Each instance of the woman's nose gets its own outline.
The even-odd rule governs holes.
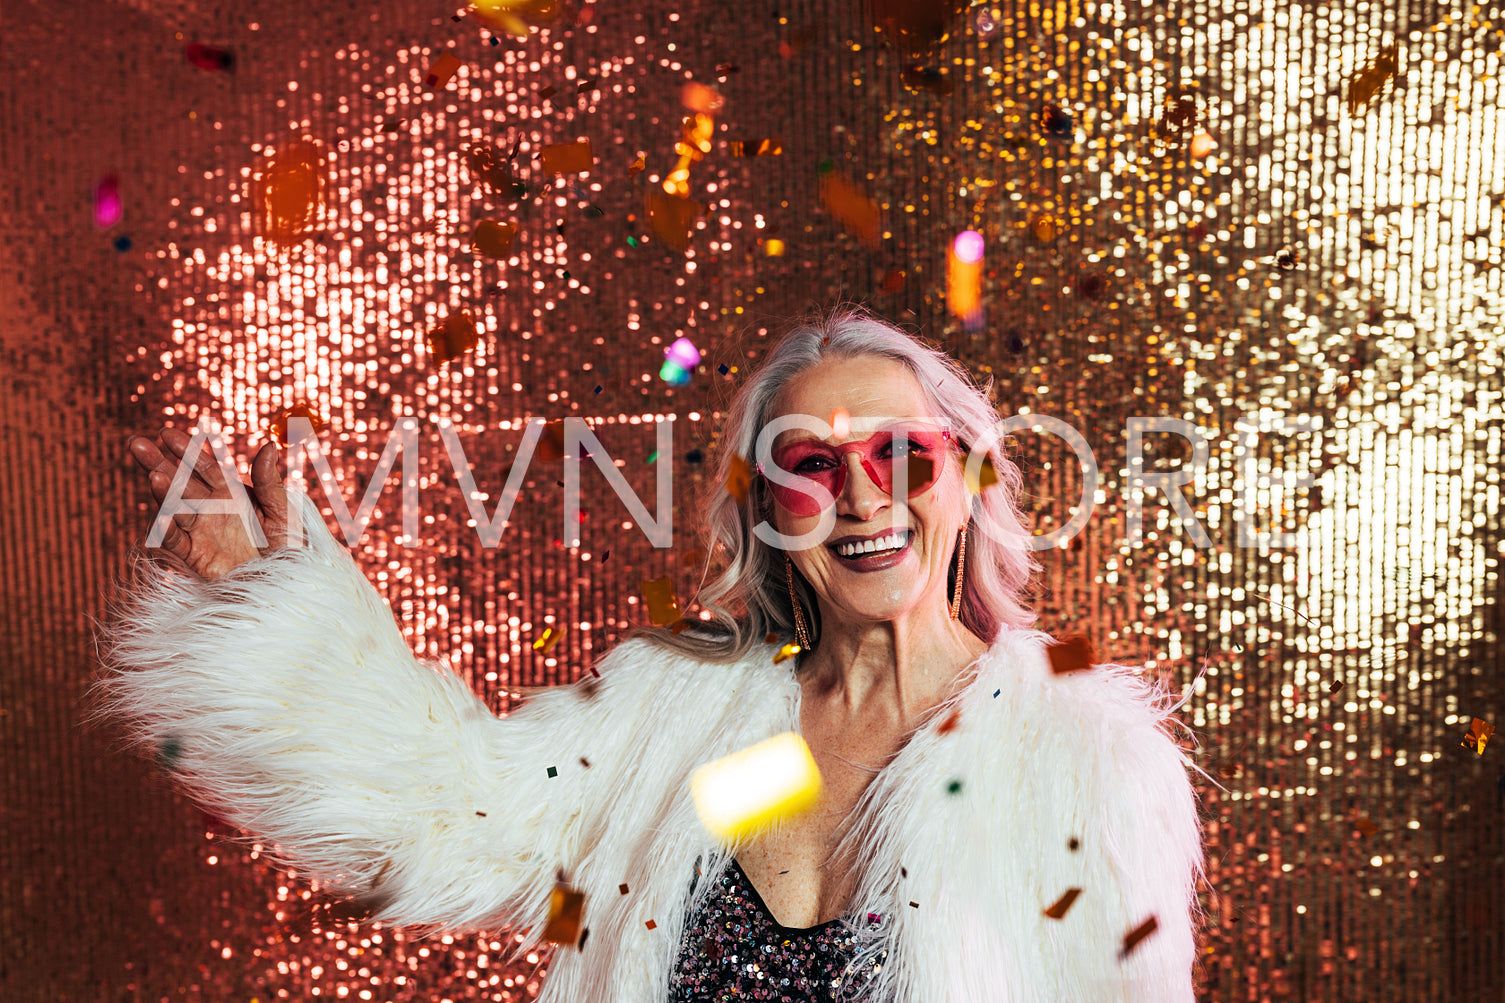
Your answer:
[[[870,476],[858,453],[850,452],[843,456],[843,462],[846,466],[845,481],[838,502],[842,507],[851,511],[861,520],[867,521],[873,512],[888,498],[887,493]]]

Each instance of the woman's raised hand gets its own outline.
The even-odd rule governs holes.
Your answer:
[[[252,505],[246,519],[231,513],[180,511],[171,518],[162,545],[201,577],[212,580],[222,577],[241,564],[289,544],[289,502],[281,478],[281,459],[276,446],[269,442],[252,458],[251,482],[244,493]],[[154,440],[136,435],[127,440],[127,451],[147,473],[152,494],[161,507],[192,437],[184,431],[164,427]],[[185,500],[234,498],[209,443],[203,443],[182,494]],[[251,518],[260,525],[268,546],[259,549],[246,527]]]

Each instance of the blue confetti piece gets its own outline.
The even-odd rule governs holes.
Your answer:
[[[727,365],[723,363],[718,368],[718,372],[722,375],[726,375],[729,373],[729,369]]]
[[[117,251],[124,252],[129,250],[132,246],[132,241],[128,236],[122,235],[113,242],[113,245]]]
[[[997,690],[996,690],[992,697],[996,698],[1000,695],[1001,691],[1001,689]]]
[[[557,777],[557,768],[552,766],[547,768],[547,774],[549,778],[553,778]]]
[[[603,388],[601,385],[597,385],[594,390],[594,394],[598,394],[602,392]]]

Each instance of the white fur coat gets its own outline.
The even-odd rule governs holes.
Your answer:
[[[514,930],[540,936],[558,871],[586,895],[584,949],[558,949],[539,1003],[662,1003],[699,865],[702,896],[731,858],[699,824],[687,782],[695,767],[775,734],[798,729],[800,688],[788,663],[772,664],[773,645],[759,645],[738,665],[702,665],[639,640],[621,643],[596,664],[602,678],[546,692],[504,718],[494,716],[466,683],[441,664],[415,660],[390,611],[341,543],[326,531],[312,533],[307,547],[276,551],[208,583],[150,565],[102,642],[97,712],[121,723],[146,747],[166,757],[183,788],[207,808],[274,847],[276,859],[373,905],[375,920],[423,933]],[[1184,754],[1167,734],[1167,700],[1120,666],[1053,676],[1043,652],[1046,634],[1005,628],[977,664],[974,680],[921,728],[864,795],[853,832],[866,862],[852,910],[865,948],[890,952],[876,980],[853,988],[865,1000],[899,1003],[1053,1003],[1121,1000],[1168,1003],[1193,999],[1195,885],[1203,867],[1197,812]],[[1123,936],[1153,915],[1159,928],[1122,959]],[[1059,921],[1044,912],[1072,887],[1081,893]],[[316,530],[320,517],[305,495],[294,499]]]

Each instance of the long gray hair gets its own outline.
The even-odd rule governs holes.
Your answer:
[[[781,339],[755,374],[738,390],[725,415],[711,498],[704,506],[704,563],[697,600],[710,619],[689,618],[690,626],[675,634],[665,627],[639,627],[629,637],[646,637],[668,649],[714,664],[737,661],[770,633],[785,641],[794,637],[794,620],[785,577],[783,552],[757,538],[752,529],[770,515],[772,500],[765,481],[755,475],[742,505],[725,488],[737,455],[752,465],[758,434],[770,418],[769,409],[788,382],[823,360],[875,356],[898,361],[911,371],[935,416],[949,418],[964,456],[976,445],[986,451],[998,481],[972,498],[959,621],[978,637],[991,643],[1002,625],[1030,628],[1036,620],[1024,594],[1037,567],[1018,505],[1023,478],[994,430],[999,418],[988,398],[993,378],[979,388],[964,368],[948,355],[856,307],[844,306],[825,316],[803,321]],[[810,585],[796,573],[795,582],[813,645],[820,635],[819,609]],[[947,584],[948,597],[955,586],[955,556]],[[725,567],[716,575],[712,567],[719,560]]]

